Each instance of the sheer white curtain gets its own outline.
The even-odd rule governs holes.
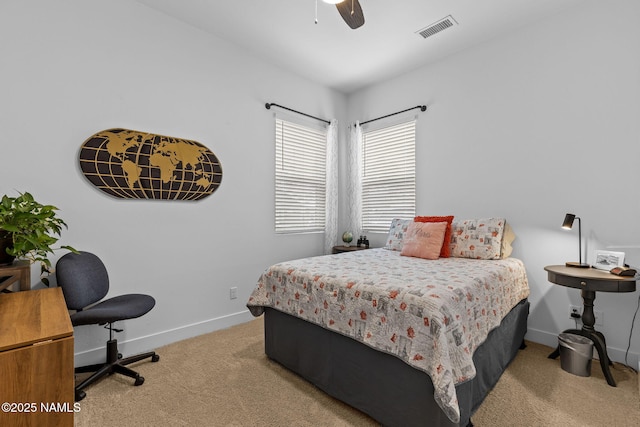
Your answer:
[[[325,223],[325,229],[324,252],[328,254],[332,253],[332,248],[337,244],[338,222],[338,161],[337,120],[333,119],[327,129],[326,158],[326,193],[325,202],[326,206]]]
[[[347,150],[348,170],[347,195],[348,221],[348,230],[352,232],[355,240],[362,233],[362,210],[361,206],[362,190],[362,181],[361,177],[362,163],[362,130],[358,120],[354,125],[349,127],[350,131],[349,145]]]

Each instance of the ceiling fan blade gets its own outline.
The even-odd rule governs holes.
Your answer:
[[[353,29],[357,29],[365,23],[363,12],[358,0],[347,0],[340,3],[336,4],[336,8],[337,8],[340,14],[349,27]]]

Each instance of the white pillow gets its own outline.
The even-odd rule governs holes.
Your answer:
[[[515,233],[508,222],[506,222],[502,241],[501,258],[503,259],[508,258],[511,254],[513,249],[512,244],[516,237]]]
[[[387,240],[384,248],[389,250],[402,251],[404,236],[405,238],[408,227],[413,221],[413,219],[402,219],[396,218],[392,220]]]

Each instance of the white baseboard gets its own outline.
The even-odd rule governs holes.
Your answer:
[[[547,332],[529,328],[524,339],[551,347],[557,347],[558,343],[558,335]],[[625,357],[626,349],[622,349],[607,347],[607,352],[610,359],[615,362],[626,364],[632,367],[635,366],[640,366],[640,355],[630,351],[627,356],[627,360],[625,363]],[[593,355],[597,356],[596,351]]]
[[[250,321],[254,318],[247,309],[236,313],[187,325],[145,336],[125,341],[119,341],[118,346],[121,353],[126,356],[153,350],[166,345],[189,338],[219,330]],[[83,366],[105,362],[105,347],[96,348],[75,353],[75,366]]]
[[[250,321],[254,318],[247,309],[236,313],[172,329],[146,336],[126,341],[118,341],[120,352],[126,356],[152,350],[185,339],[219,330]],[[103,362],[105,357],[105,346],[93,349],[75,353],[75,366],[83,366]],[[555,348],[558,344],[558,335],[547,332],[529,328],[525,337],[527,340]],[[609,347],[607,349],[610,359],[616,362],[625,363],[625,350]],[[630,352],[627,357],[627,361],[630,366],[640,366],[640,355]]]

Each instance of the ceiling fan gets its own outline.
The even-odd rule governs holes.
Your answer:
[[[358,0],[322,0],[326,3],[335,4],[337,9],[344,20],[351,29],[356,29],[362,26],[365,22],[365,21],[362,9]]]

